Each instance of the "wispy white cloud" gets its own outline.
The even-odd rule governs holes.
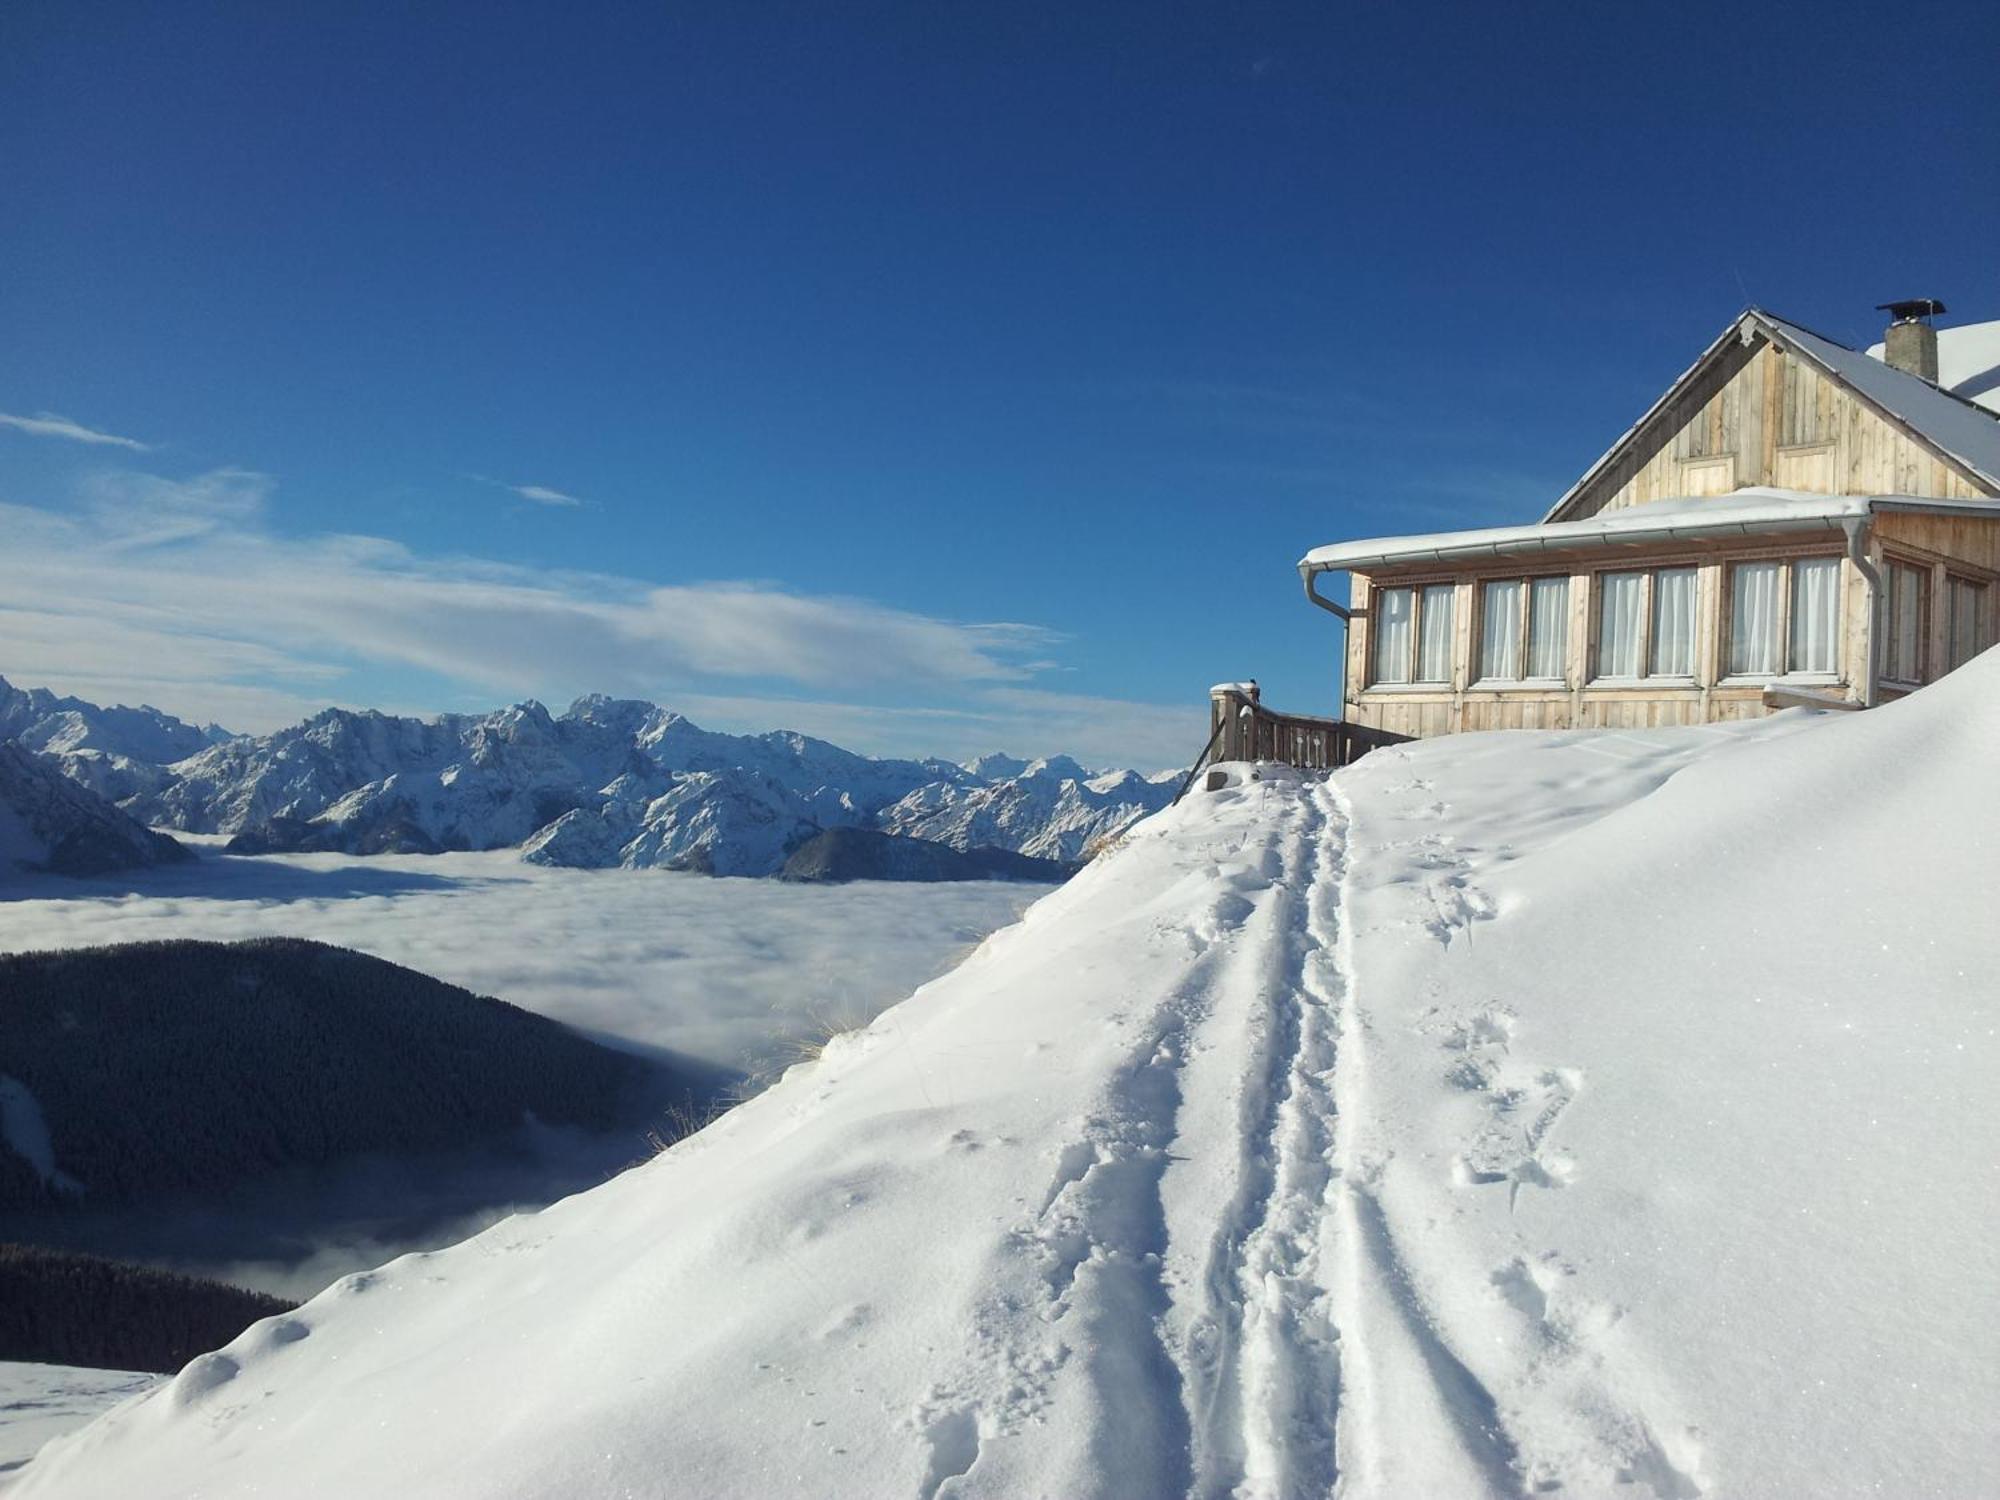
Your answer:
[[[40,412],[31,417],[0,413],[0,426],[14,429],[30,435],[58,438],[87,444],[111,446],[139,452],[151,451],[149,445],[133,439],[93,429],[71,419],[52,412]]]
[[[1062,637],[1030,623],[952,621],[845,595],[809,594],[754,580],[661,584],[615,574],[523,567],[472,557],[423,556],[387,539],[356,536],[278,537],[259,523],[272,481],[250,471],[220,470],[183,481],[133,474],[93,476],[71,511],[0,505],[0,674],[81,694],[146,699],[190,719],[214,719],[245,730],[273,729],[329,702],[367,698],[370,683],[426,673],[462,699],[502,701],[531,695],[557,705],[586,690],[654,698],[699,716],[728,706],[717,728],[802,728],[874,753],[967,755],[1004,746],[1023,754],[1065,750],[1091,760],[1170,764],[1200,714],[1051,693],[1034,687]]]
[[[482,474],[468,474],[463,476],[477,483],[508,492],[532,503],[554,508],[577,508],[586,503],[582,498],[552,487],[535,484],[520,484],[498,479]]]
[[[257,520],[275,484],[269,475],[246,470],[223,467],[183,481],[130,471],[103,471],[89,475],[81,482],[80,492],[86,508],[99,525],[104,543],[122,549],[152,547],[200,537]]]
[[[583,503],[579,498],[561,491],[540,485],[527,484],[506,486],[517,496],[538,504],[559,507],[576,507]]]

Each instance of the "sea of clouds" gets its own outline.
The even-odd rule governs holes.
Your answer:
[[[0,884],[0,953],[178,938],[304,937],[358,949],[560,1020],[609,1044],[682,1061],[702,1082],[754,1090],[832,1032],[860,1026],[969,954],[987,934],[1011,922],[1049,887],[1000,883],[799,885],[661,871],[582,871],[527,866],[511,851],[430,856],[223,855],[218,840],[179,836],[200,848],[200,863],[92,882],[46,877]],[[529,1156],[470,1153],[443,1160],[354,1162],[334,1173],[266,1184],[241,1200],[144,1215],[70,1216],[58,1237],[75,1248],[142,1259],[298,1298],[401,1253],[449,1244],[514,1211],[530,1211],[600,1181],[648,1152],[643,1136],[567,1139],[548,1131]]]
[[[989,882],[815,886],[664,871],[568,870],[526,865],[512,851],[361,858],[335,854],[231,856],[200,837],[177,836],[201,848],[201,862],[102,882],[49,879],[0,886],[0,953],[175,938],[230,940],[271,935],[311,938],[363,951],[557,1019],[607,1042],[758,1076],[782,1064],[800,1043],[827,1026],[857,1027],[958,961],[992,931],[1011,922],[1049,887]]]

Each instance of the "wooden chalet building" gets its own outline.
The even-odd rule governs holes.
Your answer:
[[[1993,643],[2000,632],[2000,322],[1939,331],[1930,325],[1939,303],[1889,304],[1895,320],[1879,353],[1856,351],[1757,308],[1744,312],[1538,522],[1519,526],[1342,542],[1314,549],[1299,563],[1309,596],[1348,621],[1342,715],[1356,744],[1330,753],[1337,764],[1376,738],[1502,728],[1641,727],[1746,718],[1799,702],[1862,708],[1919,688]],[[1249,706],[1241,688],[1218,688],[1217,737],[1227,713]],[[1324,574],[1349,574],[1349,608],[1320,592]],[[1250,706],[1258,717],[1309,726]]]

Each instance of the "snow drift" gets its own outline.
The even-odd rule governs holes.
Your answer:
[[[21,1495],[1298,1495],[1977,1495],[1998,1462],[1994,1239],[1995,887],[2000,651],[1884,710],[1687,731],[1469,736],[1380,751],[1323,786],[1268,769],[1158,816],[962,965],[698,1136],[624,1177],[451,1249],[350,1278],[45,1452],[24,1474]]]

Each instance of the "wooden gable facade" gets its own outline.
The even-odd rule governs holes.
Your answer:
[[[1480,547],[1453,547],[1449,536],[1344,569],[1352,574],[1343,716],[1368,728],[1416,736],[1495,728],[1650,727],[1753,717],[1797,700],[1860,707],[1915,689],[2000,637],[2000,480],[1861,387],[1818,337],[1754,310],[1732,325],[1609,452],[1532,528]],[[1639,522],[1658,514],[1673,524],[1594,530],[1592,521]],[[1811,497],[1851,497],[1815,507]]]
[[[1965,467],[1854,391],[1805,354],[1783,345],[1775,328],[1740,323],[1732,327],[1643,419],[1548,513],[1546,520],[1571,520],[1655,500],[1721,495],[1756,486],[1829,494],[1991,499],[1996,493]]]

